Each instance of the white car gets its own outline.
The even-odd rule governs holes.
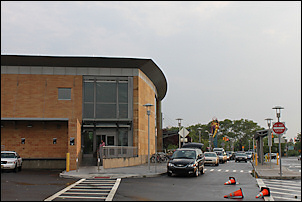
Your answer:
[[[207,164],[211,164],[217,166],[219,165],[219,158],[216,153],[217,152],[204,152],[205,160],[205,162],[203,163]]]
[[[1,151],[1,170],[4,169],[13,169],[16,173],[19,169],[20,172],[22,168],[22,159],[18,154],[17,152],[13,151]]]

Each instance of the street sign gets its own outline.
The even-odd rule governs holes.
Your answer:
[[[280,134],[284,133],[286,128],[283,122],[277,122],[273,124],[273,128],[272,128],[274,132],[274,133],[279,134]]]
[[[186,128],[182,128],[178,133],[181,137],[186,137],[189,133],[189,132]]]
[[[279,138],[274,138],[274,143],[279,143]],[[285,139],[284,138],[280,138],[281,143],[286,143]]]

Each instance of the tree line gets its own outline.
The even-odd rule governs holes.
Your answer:
[[[218,146],[223,148],[227,151],[240,151],[244,150],[247,151],[253,149],[253,138],[257,131],[267,129],[259,126],[258,124],[251,120],[244,119],[236,120],[232,120],[226,119],[219,122],[219,127],[217,136]],[[199,142],[199,131],[200,129],[201,142],[205,147],[209,147],[209,136],[211,129],[211,125],[212,121],[208,122],[210,123],[204,124],[199,123],[185,128],[190,132],[188,136],[190,136],[193,142]],[[286,155],[293,156],[298,155],[301,151],[301,132],[297,137],[293,143],[289,142],[286,144],[281,144],[282,156]],[[279,152],[279,143],[273,143],[271,149],[274,154]],[[269,148],[267,144],[268,140],[267,136],[263,138],[264,142],[264,153],[269,153]],[[167,130],[174,131],[179,131],[178,127],[172,127]],[[170,148],[166,148],[168,149],[177,148],[177,145],[169,145]],[[294,146],[294,150],[288,150],[289,146]],[[226,142],[224,137],[228,137]]]

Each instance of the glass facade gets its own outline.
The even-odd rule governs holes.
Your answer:
[[[98,119],[118,119],[125,118],[127,119],[132,118],[130,113],[128,113],[132,111],[128,107],[132,108],[132,100],[130,100],[131,96],[128,95],[132,93],[131,86],[129,81],[132,77],[84,77],[84,81],[83,114],[83,118]]]
[[[92,76],[83,76],[83,128],[85,131],[90,130],[93,134],[93,142],[87,140],[82,143],[90,145],[82,145],[88,148],[93,148],[93,152],[96,152],[100,140],[103,139],[106,145],[119,146],[132,146],[132,125],[133,119],[132,115],[133,101],[133,77],[114,77]]]

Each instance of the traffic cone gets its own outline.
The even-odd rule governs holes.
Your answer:
[[[236,181],[234,177],[229,177],[229,180],[228,181],[223,184],[225,185],[231,185],[236,184]]]
[[[224,198],[244,198],[243,193],[241,187],[240,189],[236,191],[229,194],[230,195],[225,195]]]
[[[261,191],[260,192],[256,197],[257,198],[261,198],[265,196],[270,196],[270,192],[269,188],[265,187],[261,187]]]

